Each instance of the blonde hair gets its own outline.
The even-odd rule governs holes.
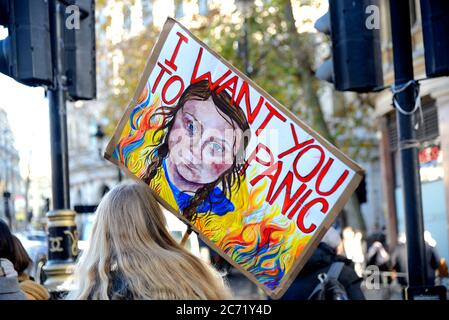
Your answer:
[[[148,186],[136,183],[122,183],[111,190],[101,201],[96,212],[96,216],[89,242],[89,246],[80,258],[75,271],[75,283],[76,289],[68,295],[67,299],[111,299],[110,293],[111,283],[111,271],[117,272],[126,284],[134,299],[230,299],[230,291],[217,271],[192,254],[174,240],[166,227],[166,220],[160,207],[152,195]]]

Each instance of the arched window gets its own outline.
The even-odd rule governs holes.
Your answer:
[[[153,11],[152,13],[153,7],[153,0],[142,0],[142,16],[143,24],[146,26],[151,25],[153,22]]]
[[[132,31],[131,30],[131,22],[132,24],[131,17],[131,10],[129,7],[129,5],[125,4],[123,8],[124,24],[124,30],[128,32]]]
[[[183,0],[175,0],[175,18],[182,18],[184,15],[184,11]]]

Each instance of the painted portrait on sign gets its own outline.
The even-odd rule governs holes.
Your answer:
[[[161,107],[156,110],[153,116],[162,118],[160,126],[154,133],[157,143],[148,155],[146,169],[141,178],[155,190],[160,179],[155,177],[162,175],[167,182],[174,196],[180,212],[188,219],[193,220],[197,214],[210,212],[219,215],[223,215],[230,211],[234,211],[235,207],[230,200],[231,191],[233,186],[238,190],[245,174],[242,170],[245,158],[245,152],[250,134],[249,124],[243,111],[233,103],[229,94],[225,91],[217,92],[211,89],[208,80],[202,80],[189,86],[182,94],[176,106],[172,107]]]
[[[149,186],[162,204],[180,219],[190,225],[200,238],[273,298],[279,298],[289,285],[360,181],[362,169],[303,123],[248,78],[215,53],[173,19],[168,19],[146,67],[135,96],[123,116],[105,152],[106,158]]]

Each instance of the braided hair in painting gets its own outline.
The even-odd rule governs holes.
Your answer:
[[[158,143],[152,149],[148,154],[146,158],[146,171],[142,177],[143,181],[148,184],[160,173],[159,169],[162,165],[163,160],[169,156],[169,136],[175,122],[176,116],[188,101],[192,100],[205,101],[211,98],[216,108],[218,113],[231,125],[234,130],[240,129],[243,133],[242,138],[237,142],[234,136],[234,143],[235,151],[233,155],[232,165],[225,171],[214,181],[204,184],[198,189],[190,200],[189,204],[182,210],[182,214],[190,221],[194,221],[197,216],[197,209],[208,197],[215,187],[220,186],[225,196],[229,198],[231,194],[231,190],[238,190],[241,182],[245,174],[243,168],[245,160],[245,151],[248,145],[250,138],[250,129],[245,115],[242,109],[234,103],[229,94],[224,90],[220,91],[212,89],[208,80],[203,80],[192,84],[184,91],[179,100],[177,105],[173,107],[162,106],[154,112],[153,118],[159,116],[162,120],[162,124],[154,134],[157,138]]]

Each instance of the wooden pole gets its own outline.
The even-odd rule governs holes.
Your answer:
[[[182,239],[180,243],[181,246],[184,246],[187,241],[189,237],[192,232],[192,228],[189,226],[184,234]]]

